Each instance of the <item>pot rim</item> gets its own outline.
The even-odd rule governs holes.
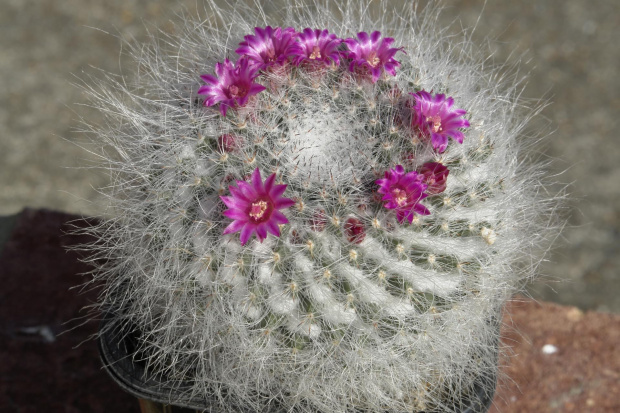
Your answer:
[[[147,376],[146,369],[133,360],[134,354],[130,348],[133,332],[128,330],[126,325],[118,320],[103,318],[100,329],[101,333],[98,338],[98,346],[101,360],[106,371],[117,384],[124,390],[135,397],[165,404],[202,411],[206,409],[210,409],[215,400],[201,399],[179,399],[184,389],[189,391],[191,385],[182,383],[173,387],[165,384],[165,381],[153,375]],[[455,402],[454,413],[471,413],[488,411],[493,401],[496,383],[496,374],[492,377],[480,376],[480,380],[476,381],[473,395],[467,396],[461,403]],[[247,410],[237,410],[246,413],[254,413]],[[466,405],[461,411],[457,408]],[[495,343],[497,348],[499,343]]]

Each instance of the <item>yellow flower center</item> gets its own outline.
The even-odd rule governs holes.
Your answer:
[[[260,220],[264,215],[267,209],[267,203],[264,201],[260,201],[252,203],[249,215],[251,217],[256,221]]]
[[[426,119],[427,122],[432,122],[433,126],[433,131],[436,132],[442,131],[441,121],[441,117],[438,115],[434,115],[436,116],[428,117]]]
[[[322,57],[320,50],[321,49],[317,46],[313,46],[312,52],[309,57],[309,58],[313,60],[317,59],[321,59]]]
[[[367,59],[367,61],[372,67],[376,67],[380,62],[380,60],[377,56],[377,53],[374,51],[372,51],[369,55]]]
[[[401,207],[406,204],[407,200],[407,196],[406,191],[396,188],[392,190],[392,194],[393,198],[399,207]]]

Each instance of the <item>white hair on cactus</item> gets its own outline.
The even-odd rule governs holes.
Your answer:
[[[367,171],[359,170],[359,166],[354,160],[357,156],[363,132],[360,124],[342,114],[330,112],[328,116],[321,110],[305,110],[289,121],[290,125],[289,139],[285,155],[292,160],[285,165],[292,170],[286,171],[292,175],[299,175],[298,179],[309,182],[314,185],[324,185],[334,181],[341,186],[353,186],[355,174],[361,175]]]
[[[542,105],[522,105],[519,78],[487,71],[484,57],[467,39],[456,40],[437,24],[436,7],[395,9],[386,0],[372,13],[371,2],[294,1],[278,12],[266,13],[257,1],[223,8],[207,0],[203,19],[184,18],[177,31],[147,45],[128,44],[139,66],[135,79],[109,77],[83,86],[108,120],[103,125],[87,126],[97,143],[104,142],[116,153],[101,155],[114,183],[107,190],[115,215],[87,231],[99,240],[89,246],[95,279],[105,282],[100,306],[116,320],[142,332],[136,343],[150,371],[179,393],[170,392],[170,403],[210,402],[217,411],[265,411],[270,405],[280,411],[315,412],[450,410],[452,401],[466,399],[479,384],[491,393],[495,371],[500,306],[533,274],[540,259],[537,252],[555,228],[557,198],[545,194],[541,166],[528,163],[527,150],[538,137],[526,136],[523,128]],[[230,106],[225,117],[218,110],[222,102],[207,106],[200,75],[212,76],[215,64],[233,56],[239,41],[264,26],[325,29],[343,38],[378,30],[399,48],[395,77],[386,70],[376,82],[348,71],[348,61],[317,76],[302,65],[284,73],[261,74],[257,81],[266,89],[238,108]],[[424,183],[427,197],[419,201],[429,214],[400,219],[380,195],[402,201],[397,192],[380,194],[377,180],[402,166],[407,174],[433,162],[449,169],[445,189],[433,194]],[[467,112],[462,118],[463,144],[450,138],[446,151],[437,151],[430,137],[414,127],[410,94],[426,91],[446,95]],[[242,243],[239,233],[223,234],[232,219],[222,213],[260,217],[270,206],[264,199],[241,202],[232,193],[260,173],[261,185],[275,173],[274,185],[288,185],[280,200],[287,220],[264,237],[257,231]],[[433,129],[445,126],[430,117]]]

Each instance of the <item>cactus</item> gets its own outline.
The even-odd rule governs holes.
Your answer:
[[[556,199],[542,196],[540,167],[526,163],[524,125],[537,110],[521,107],[519,83],[485,70],[469,41],[455,43],[433,24],[436,10],[406,11],[374,21],[354,6],[335,12],[319,1],[308,6],[288,8],[281,20],[255,29],[260,11],[240,5],[229,11],[208,3],[207,10],[233,24],[226,31],[212,21],[184,23],[184,33],[132,49],[139,65],[135,88],[110,76],[102,85],[85,84],[95,103],[110,121],[90,128],[97,141],[109,144],[116,154],[104,154],[114,183],[107,192],[115,214],[91,230],[99,239],[91,248],[95,279],[105,281],[100,307],[122,322],[141,327],[139,347],[148,371],[174,386],[190,383],[190,388],[170,397],[172,402],[212,398],[223,412],[246,408],[257,412],[275,405],[283,411],[444,411],[484,377],[495,377],[496,343],[501,306],[534,271],[536,248],[546,240]]]

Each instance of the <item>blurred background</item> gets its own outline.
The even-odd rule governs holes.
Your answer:
[[[540,125],[549,122],[552,133],[547,140],[543,155],[553,161],[549,174],[562,174],[555,180],[569,184],[568,226],[540,269],[541,278],[529,288],[533,298],[574,305],[581,308],[620,313],[620,146],[615,135],[619,129],[620,81],[617,71],[620,66],[620,1],[610,0],[447,0],[440,21],[455,33],[475,27],[472,40],[493,55],[496,62],[520,63],[522,73],[531,73],[523,97],[548,99],[552,103],[543,110]],[[88,107],[85,94],[72,84],[87,73],[102,78],[102,71],[131,74],[133,61],[121,50],[120,37],[146,40],[149,27],[157,26],[165,31],[172,30],[175,13],[196,10],[196,0],[2,0],[0,19],[0,198],[0,216],[14,215],[25,207],[44,208],[96,217],[104,212],[96,188],[107,185],[106,177],[96,170],[83,168],[93,157],[74,144],[84,139],[77,131],[82,117],[96,123],[101,115]],[[263,1],[267,10],[278,10],[285,1]]]

